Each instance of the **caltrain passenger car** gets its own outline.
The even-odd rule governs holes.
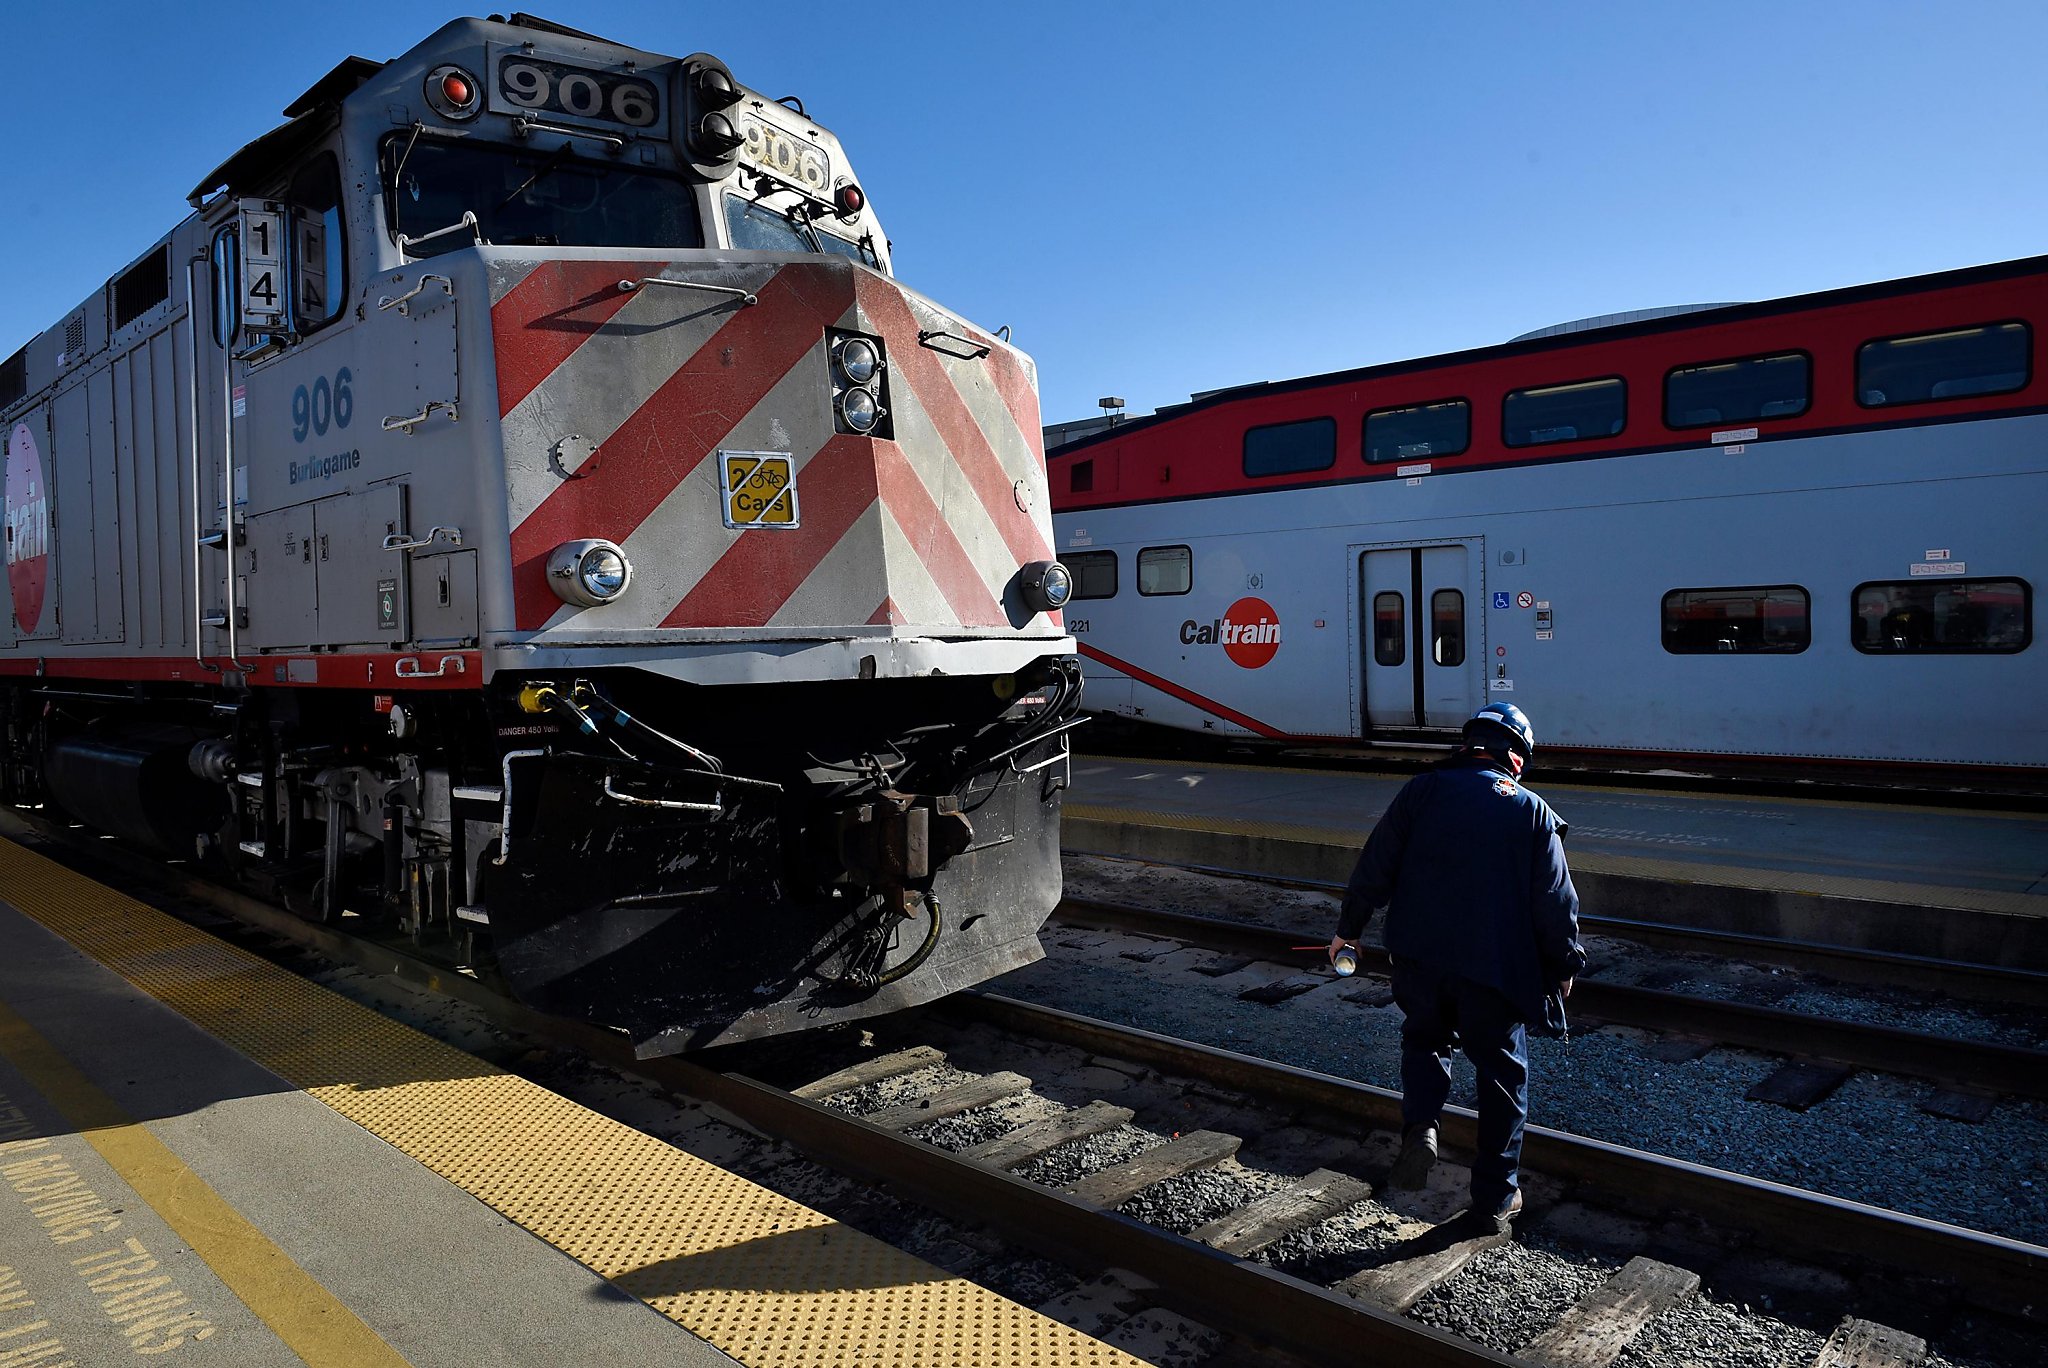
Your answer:
[[[2048,337],[2048,257],[1756,304],[1711,306],[1591,320],[1485,349],[1224,391],[1072,442],[1051,455],[1058,546],[1077,583],[1067,621],[1086,660],[1090,706],[1106,714],[1257,741],[1441,741],[1487,700],[1514,701],[1535,717],[1545,744],[1633,765],[1734,757],[1741,763],[1871,762],[1883,767],[2048,767],[2048,716],[2035,703],[2048,669],[2034,635],[2037,589],[2048,580]]]
[[[1033,362],[1002,339],[906,286],[844,147],[796,100],[763,97],[712,56],[666,57],[517,14],[452,22],[394,61],[345,60],[197,185],[184,218],[0,367],[10,613],[0,644],[3,791],[179,857],[204,856],[314,916],[389,915],[419,935],[486,936],[498,969],[529,1003],[624,1028],[651,1054],[840,1021],[923,1001],[1039,957],[1037,929],[1059,896],[1058,815],[1080,679],[1062,623]]]

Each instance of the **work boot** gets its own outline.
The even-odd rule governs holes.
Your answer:
[[[1470,1214],[1474,1221],[1482,1225],[1490,1224],[1501,1234],[1510,1233],[1512,1220],[1522,1212],[1524,1205],[1524,1198],[1520,1188],[1511,1192],[1489,1211],[1476,1204],[1471,1209]]]
[[[1409,1127],[1403,1132],[1402,1147],[1390,1172],[1389,1185],[1395,1189],[1418,1190],[1424,1187],[1429,1173],[1436,1163],[1438,1155],[1437,1127],[1433,1124]]]

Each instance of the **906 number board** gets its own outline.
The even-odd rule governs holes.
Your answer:
[[[651,137],[667,138],[660,85],[639,76],[585,67],[533,55],[519,48],[492,51],[494,76],[490,108],[497,112],[527,114],[547,119],[626,127]]]

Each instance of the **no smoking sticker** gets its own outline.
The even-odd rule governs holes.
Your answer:
[[[1535,601],[1532,593],[1525,590],[1516,595],[1515,603],[1517,608],[1524,609],[1532,608]]]

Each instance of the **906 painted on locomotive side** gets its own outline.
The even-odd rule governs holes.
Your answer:
[[[920,1002],[1030,961],[1059,890],[1058,815],[1080,678],[1059,613],[1068,581],[1053,560],[1034,366],[1022,352],[896,280],[886,237],[839,141],[796,102],[763,98],[708,54],[671,58],[519,15],[452,22],[392,62],[345,60],[193,190],[191,214],[76,309],[0,365],[11,613],[0,646],[5,792],[178,856],[205,855],[314,916],[382,912],[421,934],[486,934],[501,971],[530,1004],[623,1027],[651,1054],[823,1024]]]

